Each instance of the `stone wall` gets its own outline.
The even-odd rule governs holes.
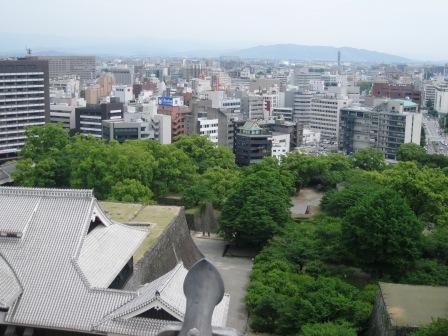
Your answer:
[[[178,215],[174,218],[159,237],[152,247],[147,250],[144,255],[134,266],[134,270],[133,274],[127,283],[124,289],[133,290],[144,284],[154,280],[171,270],[181,260],[187,268],[191,267],[196,261],[204,257],[195,244],[190,234],[187,224],[184,210],[182,207]]]
[[[394,334],[390,332],[391,330],[391,325],[387,310],[384,301],[381,290],[381,288],[375,301],[370,321],[368,336],[394,336]]]

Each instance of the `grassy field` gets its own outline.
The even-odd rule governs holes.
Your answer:
[[[134,255],[134,262],[136,262],[143,257],[144,253],[152,246],[173,218],[175,218],[179,211],[179,207],[169,206],[146,205],[131,203],[109,202],[100,202],[100,205],[104,212],[113,220],[125,224],[137,226],[149,226],[149,234]]]

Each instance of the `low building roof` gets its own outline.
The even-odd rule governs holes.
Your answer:
[[[392,325],[402,327],[418,327],[429,324],[435,319],[440,318],[448,318],[448,287],[438,287],[400,284],[384,283],[380,283],[381,294],[383,299]]]

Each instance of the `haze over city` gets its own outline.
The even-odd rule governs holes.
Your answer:
[[[294,44],[360,48],[388,53],[422,61],[439,61],[448,60],[448,45],[442,42],[445,38],[445,14],[448,10],[448,2],[436,0],[421,1],[415,0],[383,0],[369,1],[347,0],[327,0],[307,1],[303,0],[255,1],[215,1],[199,0],[187,3],[181,0],[158,1],[132,0],[124,2],[117,0],[82,0],[62,3],[54,0],[43,0],[37,1],[18,0],[14,1],[2,1],[0,15],[0,41],[3,45],[0,51],[19,51],[19,42],[39,51],[54,50],[58,42],[66,49],[75,52],[78,47],[84,54],[89,47],[100,53],[96,45],[104,45],[120,40],[127,46],[142,43],[154,44],[154,50],[161,53],[195,51],[217,51],[221,52],[268,44]],[[126,54],[128,50],[123,46],[122,53]],[[145,52],[151,52],[151,48],[145,48]],[[121,52],[118,45],[115,52]],[[19,16],[21,24],[16,24]]]

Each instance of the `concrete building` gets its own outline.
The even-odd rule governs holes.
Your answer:
[[[124,110],[123,105],[116,99],[111,99],[111,103],[104,103],[100,104],[88,105],[85,107],[79,107],[75,109],[75,114],[76,132],[85,135],[89,135],[95,137],[102,138],[102,120],[113,120],[122,119]]]
[[[283,119],[283,120],[292,122],[293,120],[293,110],[292,108],[284,107],[274,107],[276,108],[273,108],[272,116],[278,118]]]
[[[310,85],[310,81],[322,80],[322,78],[325,72],[325,69],[320,67],[303,67],[301,68],[296,68],[294,71],[294,75],[295,83],[298,87],[299,91],[304,91],[309,90],[311,89]]]
[[[47,60],[49,64],[49,75],[51,78],[55,78],[73,75],[78,76],[80,80],[83,84],[87,82],[95,80],[95,72],[96,60],[95,56],[38,56],[37,59],[43,60]]]
[[[59,104],[50,104],[50,123],[59,123],[68,131],[72,130],[76,128],[75,112],[76,106],[74,105],[70,105],[66,103]]]
[[[264,110],[264,98],[260,95],[249,93],[244,93],[241,98],[241,112],[245,119],[263,119],[265,115]]]
[[[157,113],[160,114],[167,115],[171,117],[171,134],[172,140],[179,136],[186,134],[185,127],[185,117],[190,111],[188,107],[183,105],[183,99],[180,97],[158,97],[158,106]]]
[[[351,101],[345,96],[327,94],[320,97],[314,97],[311,101],[311,111],[308,120],[308,125],[312,130],[320,132],[322,138],[332,142],[337,142],[339,130],[340,110],[351,105]]]
[[[27,59],[0,61],[0,161],[6,160],[17,157],[25,141],[25,127],[43,125],[50,120],[49,79],[48,61],[39,60],[32,58]]]
[[[242,127],[237,130],[235,137],[234,150],[237,164],[242,166],[257,163],[265,157],[271,155],[271,149],[272,145],[270,139],[271,133],[265,129],[261,128],[256,121],[248,120]]]
[[[435,85],[435,93],[434,108],[437,112],[445,114],[448,113],[448,82],[444,82]]]
[[[209,119],[205,117],[202,117],[197,119],[198,127],[198,132],[200,135],[207,136],[210,141],[216,144],[218,144],[218,119]]]
[[[294,94],[293,116],[293,120],[299,122],[304,125],[309,125],[311,117],[311,103],[312,99],[316,96],[316,92],[310,91],[299,91]]]
[[[348,154],[367,148],[375,148],[383,152],[387,159],[396,159],[396,153],[402,143],[411,143],[420,144],[422,121],[422,115],[419,111],[417,105],[409,100],[389,100],[373,108],[361,107],[357,107],[343,108],[341,111],[339,137],[339,149]]]
[[[132,86],[134,81],[134,78],[132,69],[126,68],[122,68],[116,67],[118,68],[110,68],[106,71],[113,75],[115,82],[116,85],[125,85]]]
[[[289,134],[289,142],[290,146],[289,151],[293,151],[297,147],[301,146],[302,142],[303,132],[303,127],[300,123],[294,122],[286,121],[282,119],[268,119],[270,120],[259,121],[258,125],[272,133],[281,134]]]
[[[434,82],[430,81],[426,81],[423,85],[422,98],[422,105],[426,107],[428,107],[428,102],[431,101],[434,108],[434,104],[436,100],[436,87]]]
[[[310,129],[305,129],[307,128],[303,129],[302,145],[306,145],[307,146],[311,145],[315,145],[319,144],[320,140],[320,132],[317,132]]]
[[[275,158],[279,159],[287,154],[290,150],[290,134],[284,133],[273,132],[270,138],[269,139],[271,142],[271,156]]]
[[[50,79],[50,97],[55,96],[61,96],[69,98],[79,98],[80,94],[80,81],[74,76],[68,76],[61,78],[54,78]]]
[[[125,105],[131,101],[132,100],[134,100],[133,90],[133,86],[123,85],[113,85],[112,88],[111,96],[113,97],[117,97],[121,103],[125,104]]]

